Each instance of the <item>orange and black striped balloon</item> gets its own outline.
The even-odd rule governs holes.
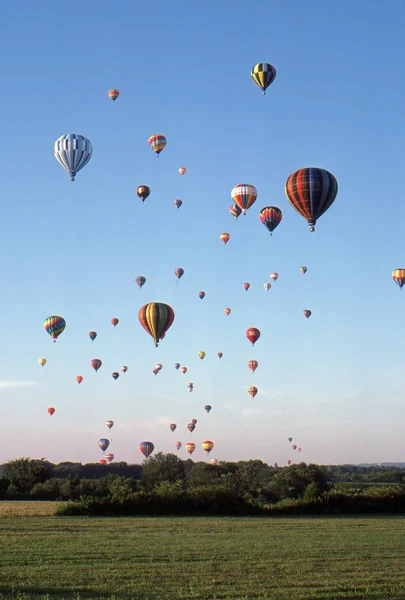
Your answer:
[[[141,307],[138,314],[139,321],[146,331],[153,337],[156,348],[159,342],[173,323],[175,315],[173,310],[168,304],[157,302],[152,302]]]
[[[329,172],[320,168],[304,168],[296,171],[289,176],[285,185],[285,192],[288,200],[295,210],[303,216],[308,222],[310,231],[314,231],[317,219],[331,206],[337,196],[338,186],[336,178]]]
[[[405,283],[405,269],[395,269],[392,274],[392,278],[396,284],[400,287],[401,291]]]

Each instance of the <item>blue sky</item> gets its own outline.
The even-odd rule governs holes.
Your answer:
[[[209,438],[216,444],[211,456],[228,460],[256,458],[282,464],[288,459],[330,463],[402,460],[404,342],[401,333],[405,296],[391,280],[391,271],[405,266],[403,227],[405,212],[401,179],[405,156],[403,59],[405,6],[401,0],[383,4],[374,0],[230,2],[142,2],[73,1],[67,6],[46,0],[35,6],[27,0],[0,9],[3,92],[0,99],[3,146],[0,177],[2,281],[0,324],[2,431],[1,462],[17,456],[45,456],[51,460],[95,461],[102,457],[96,441],[107,436],[117,460],[140,462],[139,442],[150,439],[157,450],[172,451],[174,440],[197,443],[193,459],[204,460],[201,442]],[[305,166],[320,166],[333,172],[339,182],[339,196],[312,233],[284,197],[284,182],[290,173]],[[94,145],[93,157],[73,184],[53,156],[53,141],[67,132],[83,133]],[[157,350],[137,320],[138,309],[147,301],[166,301],[176,311],[175,323]],[[236,222],[229,213],[232,187],[243,182],[255,184],[259,197],[247,214]],[[258,62],[271,62],[278,75],[264,98],[250,78],[251,67]],[[284,218],[271,238],[260,223],[258,213],[266,205],[280,206]],[[43,320],[54,313],[67,319],[67,328],[55,345],[43,329]],[[169,142],[158,161],[146,142],[151,134],[163,133]],[[254,349],[245,338],[245,330],[253,325],[263,332]],[[141,183],[151,186],[152,193],[143,206],[134,192]],[[274,270],[280,277],[267,294],[262,287]],[[115,382],[110,375],[124,363],[130,369]],[[101,357],[103,366],[96,376],[88,362]],[[255,376],[246,367],[250,358],[260,361]],[[114,104],[107,96],[112,86],[122,93]],[[225,230],[233,236],[225,248],[218,237]],[[186,376],[172,368],[175,361],[189,367]],[[178,286],[173,271],[178,266],[186,271]],[[303,449],[299,456],[290,449],[289,436]],[[134,282],[138,274],[148,279],[141,291]],[[246,391],[251,384],[260,389],[253,401]],[[194,417],[199,421],[192,435],[185,426]],[[92,328],[99,333],[93,344],[87,336]],[[155,377],[151,369],[162,362],[163,370]],[[114,315],[121,321],[115,330],[109,322]],[[172,204],[177,197],[184,201],[179,211]],[[313,311],[310,320],[301,315],[306,307]],[[36,362],[43,355],[48,361],[43,369]],[[105,419],[116,422],[109,435]],[[171,421],[179,426],[174,434],[167,427]],[[51,405],[57,409],[52,419],[46,412]],[[85,378],[80,387],[74,380],[79,373]],[[181,177],[177,169],[184,164],[188,172]],[[309,268],[305,277],[298,271],[302,264]],[[192,395],[187,392],[187,382],[195,383]],[[207,353],[203,362],[196,355],[201,349]]]

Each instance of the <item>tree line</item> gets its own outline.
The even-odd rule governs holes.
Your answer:
[[[61,514],[171,514],[175,513],[256,514],[367,512],[405,512],[405,469],[392,467],[344,465],[320,465],[301,463],[285,467],[271,466],[259,460],[232,462],[221,461],[217,465],[180,459],[177,455],[159,453],[148,458],[142,465],[129,465],[125,461],[107,465],[64,462],[55,465],[44,459],[20,458],[4,463],[0,480],[0,499],[61,500],[68,502],[60,508]]]

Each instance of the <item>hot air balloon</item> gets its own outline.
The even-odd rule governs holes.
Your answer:
[[[137,276],[135,280],[137,284],[140,288],[142,288],[146,281],[146,278],[143,276]]]
[[[191,394],[192,390],[193,392],[194,386],[192,382],[190,382],[187,387],[188,390]]]
[[[103,438],[98,441],[98,444],[100,448],[104,453],[106,449],[107,449],[110,443],[111,442],[107,439]]]
[[[90,331],[89,333],[89,337],[93,342],[96,339],[97,335],[98,334],[94,331]]]
[[[180,280],[184,273],[184,269],[180,268],[176,268],[174,271],[175,276]]]
[[[291,436],[290,438],[289,436],[288,441],[291,442],[293,438]]]
[[[179,173],[182,175],[184,175],[186,172],[186,168],[184,167],[180,167],[179,169]]]
[[[223,233],[219,236],[220,238],[226,246],[227,243],[230,239],[230,234],[225,232],[226,233]]]
[[[111,321],[112,324],[115,328],[118,325],[119,321],[119,319],[117,318],[112,318]]]
[[[196,447],[194,443],[187,443],[185,446],[186,449],[189,454],[191,455],[194,451]]]
[[[298,452],[301,452],[302,449],[299,447],[298,448]]]
[[[187,427],[191,433],[192,432],[193,432],[195,428],[195,424],[194,424],[190,422],[187,426]]]
[[[209,413],[210,412],[212,408],[211,405],[205,405],[205,407],[204,408],[207,413]]]
[[[204,298],[206,294],[205,293],[204,291],[200,291],[198,294],[199,298],[202,299]]]
[[[250,287],[250,283],[246,282],[243,285],[244,289],[247,291],[248,291]]]
[[[167,140],[166,139],[163,135],[159,134],[154,134],[148,139],[148,143],[157,156],[159,156],[160,152],[164,149],[167,144]]]
[[[112,420],[108,420],[106,421],[106,425],[110,430],[114,425],[114,421]]]
[[[307,267],[305,266],[301,266],[300,268],[300,272],[303,274],[305,274],[307,271]]]
[[[174,446],[178,451],[181,448],[182,444],[180,441],[175,441]]]
[[[267,228],[271,235],[275,228],[278,226],[282,219],[282,211],[278,207],[272,206],[268,206],[261,210],[259,215],[261,223]]]
[[[227,309],[224,309],[224,310],[225,313],[228,317],[231,312],[231,309],[229,308],[225,308]]]
[[[94,359],[90,361],[90,364],[96,372],[97,372],[102,365],[102,361],[99,359]]]
[[[213,449],[214,445],[215,444],[211,441],[207,440],[202,443],[202,448],[209,454],[212,449]]]
[[[199,356],[200,360],[204,359],[204,358],[206,355],[207,354],[203,351],[201,351],[198,354],[198,358]]]
[[[310,317],[312,313],[311,310],[303,310],[302,312],[305,317],[308,318]]]
[[[170,426],[169,427],[172,432],[174,432],[176,430],[177,426],[176,424],[172,423],[168,425]]]
[[[240,215],[242,212],[242,211],[237,204],[232,204],[229,210],[232,216],[237,220]]]
[[[163,365],[159,363],[155,365],[155,367],[159,372],[163,367]]]
[[[44,327],[47,332],[52,338],[55,343],[58,337],[64,330],[66,326],[66,322],[62,317],[58,316],[51,316],[46,318],[44,322]]]
[[[251,342],[253,346],[260,337],[260,330],[256,328],[252,327],[247,330],[246,331],[246,335],[247,339]]]
[[[115,100],[119,97],[120,93],[118,89],[110,89],[108,93],[109,97],[115,102]]]
[[[193,418],[191,421],[192,424],[196,425],[197,423],[197,419]]]
[[[295,450],[297,449],[297,446],[296,445],[292,445],[292,449]]]
[[[140,323],[154,340],[156,348],[159,342],[173,323],[175,315],[173,310],[169,305],[158,302],[154,302],[143,305],[139,311],[138,316]]]
[[[396,284],[400,287],[400,291],[405,283],[405,269],[395,269],[392,274],[392,278]]]
[[[142,453],[146,458],[150,456],[154,449],[154,444],[151,442],[149,441],[145,441],[140,443],[139,448]]]
[[[269,87],[274,80],[276,76],[276,70],[271,64],[265,63],[258,63],[252,68],[251,73],[251,77],[255,84],[262,89],[263,95],[266,94],[265,90]]]
[[[181,199],[176,199],[174,202],[174,207],[175,205],[178,209],[182,206],[182,202],[183,203]]]
[[[128,371],[128,367],[126,365],[122,365],[124,366],[121,366],[121,370],[124,374]]]
[[[119,373],[118,372],[114,372],[113,371],[112,376],[114,379],[115,380],[117,380],[119,376]]]
[[[157,375],[159,373],[159,369],[156,368],[156,367],[151,371],[155,374],[153,375]]]
[[[47,360],[47,359],[43,357],[39,359],[38,358],[38,362],[42,367],[46,364]]]
[[[218,352],[217,354],[220,359],[223,357],[223,353],[222,352]]]
[[[79,385],[83,380],[83,377],[81,376],[76,376],[76,380]]]
[[[50,416],[52,416],[55,412],[55,408],[53,407],[49,407],[47,410]]]
[[[254,386],[250,386],[248,390],[248,393],[252,396],[250,397],[254,398],[258,392],[258,388]]]
[[[109,453],[105,454],[105,460],[108,462],[106,463],[110,463],[112,462],[114,458],[114,454],[112,453]]]
[[[247,210],[252,206],[255,201],[257,197],[257,192],[256,188],[252,185],[248,184],[239,184],[233,188],[231,194],[234,202],[243,212],[246,215]]]
[[[213,457],[210,461],[210,463],[212,466],[216,466],[218,462],[218,460],[214,458]]]
[[[251,360],[248,362],[248,366],[250,370],[251,370],[253,374],[254,372],[257,368],[259,363],[255,360]]]
[[[271,279],[275,282],[278,278],[279,277],[278,273],[274,272],[272,272],[270,276]]]
[[[286,462],[288,466],[291,464],[291,460],[287,460]]]
[[[183,366],[184,367],[180,367],[182,368],[180,369],[183,374],[185,374],[187,371],[188,370],[187,367]]]
[[[99,462],[100,465],[105,465],[107,464],[107,460],[103,459],[100,459]]]
[[[136,192],[138,196],[141,200],[143,202],[148,198],[151,192],[151,188],[145,185],[140,185],[142,186],[138,186]]]
[[[57,139],[54,145],[54,154],[56,159],[69,174],[72,182],[74,181],[76,175],[91,159],[93,149],[91,143],[87,138],[80,134],[75,134],[73,133],[64,135]]]
[[[174,366],[177,371],[180,367],[180,363],[174,363]]]
[[[337,196],[338,188],[338,184],[336,178],[329,172],[320,168],[304,168],[296,171],[289,176],[285,185],[285,192],[288,200],[295,210],[305,218],[308,222],[310,231],[314,231],[316,222],[332,204]]]
[[[264,285],[264,289],[268,292],[271,288],[271,284],[267,282]]]

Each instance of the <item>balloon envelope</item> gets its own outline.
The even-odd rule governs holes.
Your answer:
[[[54,145],[54,154],[56,159],[69,174],[72,182],[73,180],[74,182],[76,174],[91,160],[93,148],[91,143],[87,138],[80,134],[70,133],[72,134],[66,134],[57,139]]]
[[[66,322],[63,317],[57,316],[50,316],[45,319],[44,323],[44,327],[47,332],[52,338],[55,342],[58,337],[64,330],[66,326]]]
[[[98,444],[102,451],[105,451],[108,447],[110,443],[111,442],[107,439],[103,438],[98,441]]]
[[[50,414],[51,417],[55,412],[55,408],[51,407],[49,407],[48,409],[48,413]]]
[[[251,73],[251,77],[254,82],[262,91],[265,96],[266,90],[271,84],[274,80],[276,76],[276,69],[271,64],[267,63],[258,63],[252,68]]]
[[[154,134],[148,139],[148,143],[157,156],[163,150],[167,144],[167,140],[166,140],[165,136],[164,136],[160,134]]]
[[[150,456],[154,449],[154,445],[152,442],[148,441],[145,441],[140,443],[139,448],[142,453],[146,458]]]
[[[138,316],[140,323],[154,340],[156,348],[159,342],[173,323],[175,315],[173,310],[168,304],[157,302],[154,302],[143,305],[139,311]]]

